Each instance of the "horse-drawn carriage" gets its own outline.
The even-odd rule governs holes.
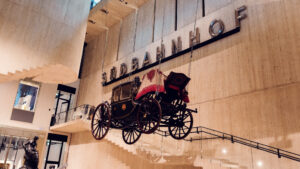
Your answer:
[[[133,144],[139,139],[142,133],[149,134],[154,133],[158,127],[167,127],[171,136],[176,139],[184,139],[190,132],[193,125],[193,119],[192,112],[197,112],[197,110],[192,110],[187,108],[185,104],[189,102],[188,93],[185,88],[190,80],[190,78],[181,73],[177,73],[171,72],[167,77],[158,70],[152,70],[142,77],[142,83],[138,77],[137,77],[132,81],[121,84],[115,87],[112,92],[111,104],[104,102],[97,106],[93,115],[91,123],[91,131],[95,139],[99,140],[105,137],[108,132],[109,128],[121,129],[123,140],[128,144]]]

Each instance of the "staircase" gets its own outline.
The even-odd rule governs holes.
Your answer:
[[[198,168],[231,169],[235,168],[248,169],[257,166],[263,165],[268,168],[272,168],[273,163],[280,163],[284,166],[288,160],[288,165],[296,166],[297,169],[300,167],[300,155],[254,141],[239,137],[219,131],[201,126],[197,126],[192,128],[191,132],[188,137],[183,140],[175,140],[171,137],[169,135],[168,131],[156,130],[155,134],[142,134],[141,138],[133,145],[129,145],[124,142],[122,138],[122,130],[114,129],[110,129],[106,136],[102,141],[108,143],[108,145],[118,149],[122,152],[123,156],[119,154],[116,155],[120,157],[122,162],[127,166],[131,166],[135,159],[136,160],[142,160],[149,165],[159,165],[178,166],[182,165],[189,168],[198,167]],[[80,126],[90,133],[90,121],[79,119],[87,122],[82,125],[77,124],[72,128],[76,128],[73,132],[68,128],[69,133],[79,132]],[[132,156],[133,161],[131,162],[126,162],[127,158],[123,158],[124,154],[127,156]],[[59,129],[59,125],[49,128],[53,131],[57,126]],[[60,128],[66,128],[68,123],[62,123],[65,125]]]
[[[77,73],[75,72],[70,68],[61,64],[46,64],[46,65],[30,68],[29,69],[17,70],[14,72],[9,72],[5,74],[0,74],[0,83],[8,82],[13,81],[17,81],[23,79],[30,79],[38,82],[47,83],[51,83],[58,84],[56,83],[64,84],[71,83],[77,80]]]

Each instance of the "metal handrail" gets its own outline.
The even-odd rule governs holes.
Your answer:
[[[232,142],[230,143],[238,143],[242,145],[246,146],[270,153],[275,155],[279,158],[283,157],[292,160],[299,162],[300,162],[300,154],[298,154],[291,152],[278,148],[247,139],[233,135],[223,132],[205,127],[201,126],[196,126],[198,127],[193,127],[190,133],[199,134],[204,133],[211,136],[215,136],[212,138],[195,138],[191,137],[190,139],[184,139],[184,141],[190,141],[188,142],[197,141],[211,139],[219,139],[228,140]],[[167,137],[171,135],[166,131],[163,131],[159,129],[155,132],[155,133],[164,137]]]

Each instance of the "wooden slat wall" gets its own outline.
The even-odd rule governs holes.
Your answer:
[[[205,15],[208,15],[213,12],[233,2],[235,0],[205,0]],[[203,0],[199,0],[201,1]]]
[[[300,27],[300,0],[277,1],[263,0],[236,0],[231,3],[223,3],[227,7],[218,6],[222,1],[206,1],[206,11],[221,10],[209,13],[199,24],[200,29],[207,32],[208,28],[200,24],[207,24],[214,18],[220,17],[223,8],[229,8],[233,15],[235,9],[243,5],[248,6],[247,13],[248,17],[242,21],[241,32],[194,51],[191,66],[191,81],[188,87],[191,103],[187,104],[191,108],[198,108],[199,113],[194,115],[194,126],[202,125],[236,135],[288,150],[299,154],[299,142],[300,125],[297,119],[299,119],[300,99],[300,35],[299,31]],[[79,89],[83,97],[79,97],[79,103],[98,104],[102,101],[109,100],[111,93],[111,88],[122,82],[118,82],[106,87],[101,87],[101,70],[94,74],[90,74],[80,82],[86,87]],[[206,159],[225,158],[220,153],[224,145],[224,141],[217,144],[211,140],[207,142],[181,142],[170,139],[163,139],[164,150],[176,148],[187,154],[200,155],[200,145],[204,149],[203,153]],[[280,169],[284,166],[290,169],[298,169],[299,165],[289,160],[279,159],[275,156],[270,156],[264,152],[257,152],[253,150],[254,161],[264,159],[264,168]],[[230,144],[225,148],[228,148],[228,160],[238,164],[244,168],[252,168],[250,163],[252,150],[248,149],[245,151],[236,144]],[[181,72],[187,74],[189,69],[190,53],[160,65],[162,70],[167,75],[170,71]],[[194,18],[187,18],[196,5],[190,5],[192,7],[179,7],[179,21],[181,25],[192,23]],[[157,143],[153,135],[149,136],[144,135],[141,137]],[[136,160],[136,157],[129,157],[124,160],[127,165],[133,168],[127,161]],[[183,2],[197,2],[190,0],[178,0],[183,5],[188,5]],[[183,37],[184,44],[189,29],[187,29]],[[108,154],[119,151],[110,148]],[[210,162],[205,168],[214,168]],[[77,146],[78,152],[86,148]],[[72,158],[78,158],[78,155],[74,153]],[[91,161],[85,161],[85,165],[89,165]],[[169,38],[166,42],[171,41],[175,36]],[[122,153],[122,157],[129,153]],[[228,24],[225,29],[229,29]],[[178,32],[184,28],[179,28]],[[170,44],[165,46],[169,48]]]
[[[136,16],[137,18],[136,12],[133,12],[123,20],[122,25],[120,37],[120,43],[118,55],[118,59],[122,59],[122,58],[127,56],[133,52],[134,52],[135,30],[136,32]]]
[[[202,0],[178,0],[178,29],[179,29],[189,24],[194,22],[195,20],[195,16],[197,10],[197,18],[201,18],[202,16]],[[197,8],[197,1],[198,3],[198,11]]]
[[[138,11],[137,24],[136,36],[135,43],[135,50],[137,50],[144,47],[152,42],[153,30],[154,12],[154,0],[150,0],[144,4]]]
[[[82,69],[82,78],[88,77],[87,76],[95,73],[100,70],[101,72],[102,70],[102,66],[103,60],[105,53],[105,45],[102,45],[105,43],[107,34],[106,32],[102,32],[98,37],[89,43],[88,44],[86,47],[85,52],[84,63]],[[90,64],[85,64],[85,63],[89,63]]]
[[[163,32],[164,37],[165,36],[175,31],[175,6],[176,0],[156,0],[156,4],[154,30],[154,41],[158,40],[162,38],[162,30]]]
[[[105,52],[104,64],[107,65],[111,64],[117,60],[117,55],[119,43],[119,39],[120,29],[121,24],[119,22],[111,27],[110,28],[108,32],[106,51]],[[106,43],[102,44],[100,45],[106,45],[104,44]]]

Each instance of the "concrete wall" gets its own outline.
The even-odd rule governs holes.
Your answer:
[[[201,125],[274,146],[297,153],[299,153],[300,133],[299,113],[300,105],[300,60],[299,31],[300,27],[299,14],[300,1],[296,0],[272,1],[274,0],[247,1],[241,0],[225,1],[206,1],[207,15],[203,18],[199,17],[197,24],[205,33],[201,33],[201,42],[207,37],[207,27],[203,27],[215,18],[221,18],[227,23],[233,18],[234,9],[246,4],[248,17],[242,21],[241,31],[237,34],[194,51],[192,61],[190,65],[190,53],[161,65],[161,70],[166,74],[173,71],[189,74],[189,66],[191,66],[190,78],[192,79],[188,88],[191,102],[188,106],[192,108],[198,108],[199,113],[194,115],[194,126]],[[189,165],[196,161],[205,168],[214,168],[223,161],[239,165],[242,168],[270,168],[275,169],[286,168],[295,169],[300,167],[298,163],[289,160],[279,159],[275,156],[259,151],[234,144],[228,144],[222,141],[184,142],[167,138],[163,144],[164,150],[171,156],[179,156],[177,160]],[[101,86],[102,60],[106,63],[103,69],[109,73],[109,69],[113,66],[117,66],[124,62],[130,65],[131,58],[138,57],[142,60],[146,51],[150,51],[153,60],[155,56],[155,48],[160,44],[160,40],[153,42],[142,48],[118,60],[114,57],[104,57],[103,39],[107,35],[103,34],[88,44],[83,75],[81,82],[78,103],[82,104],[86,103],[96,105],[111,98],[111,89],[125,80],[105,87]],[[145,164],[144,168],[152,168],[145,163],[141,162],[139,158],[132,155],[128,152],[120,151],[118,146],[106,141],[95,142],[88,133],[80,133],[73,136],[70,149],[69,160],[72,169],[87,168],[112,168],[116,165],[120,168],[135,168],[141,163]],[[168,57],[170,53],[170,47],[168,43],[179,35],[183,38],[183,45],[188,44],[188,32],[193,29],[193,23],[185,24],[185,17],[180,17],[184,20],[179,21],[183,26],[177,32],[169,34],[164,37]],[[159,136],[141,136],[146,141],[150,141],[151,149],[160,151],[161,140]],[[199,161],[194,159],[200,156],[204,157]],[[233,12],[230,16],[222,15],[229,12]],[[227,155],[221,153],[225,147]],[[143,159],[149,159],[150,156],[145,155]],[[227,25],[226,30],[230,29],[232,25]],[[181,16],[185,14],[185,10],[182,10]],[[121,133],[118,139],[122,142]],[[176,165],[173,168],[184,168]],[[125,166],[119,163],[125,163]],[[143,156],[140,152],[139,156]]]

